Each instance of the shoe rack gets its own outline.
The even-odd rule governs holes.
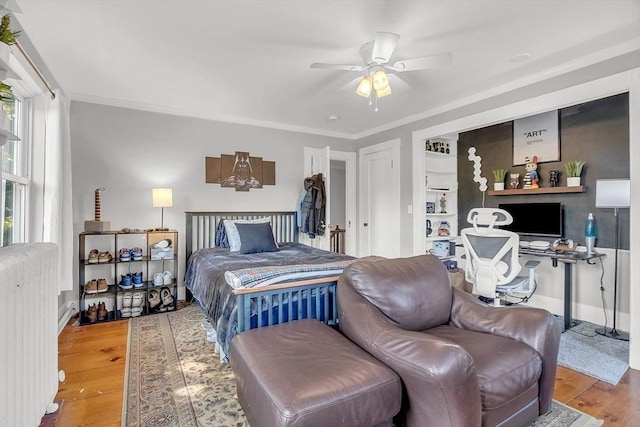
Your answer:
[[[175,310],[177,306],[178,248],[178,232],[174,230],[159,231],[153,230],[135,230],[125,229],[121,231],[93,232],[79,233],[79,291],[80,321],[81,325],[121,320]]]

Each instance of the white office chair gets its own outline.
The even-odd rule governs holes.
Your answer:
[[[519,237],[516,233],[493,227],[509,224],[514,220],[507,211],[501,209],[487,208],[474,208],[468,213],[467,220],[473,227],[462,229],[461,236],[466,255],[465,279],[474,285],[474,293],[487,298],[493,298],[495,306],[500,306],[501,298],[508,296],[518,298],[522,302],[526,302],[535,291],[536,287],[534,271],[540,261],[528,261],[524,266],[530,270],[528,276],[518,276],[521,270],[521,266],[518,259]]]

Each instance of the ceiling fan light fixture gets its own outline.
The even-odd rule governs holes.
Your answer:
[[[371,93],[372,87],[372,79],[370,75],[366,75],[361,81],[358,86],[356,90],[356,93],[360,96],[365,97],[369,97]]]
[[[378,91],[384,90],[385,88],[389,87],[389,82],[388,77],[384,71],[382,70],[378,70],[374,73],[373,78],[373,87]]]

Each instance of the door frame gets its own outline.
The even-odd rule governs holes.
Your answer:
[[[359,205],[358,216],[358,256],[363,256],[365,243],[364,240],[365,232],[363,224],[368,220],[365,210],[366,199],[365,194],[365,190],[368,185],[367,177],[365,173],[365,157],[370,154],[383,151],[389,151],[391,160],[397,163],[393,169],[397,184],[397,188],[389,196],[390,204],[395,207],[395,222],[388,226],[395,230],[396,240],[390,243],[395,248],[395,252],[399,257],[400,251],[400,158],[401,138],[396,138],[391,140],[361,148],[358,153],[359,163],[359,185],[358,189],[359,196],[358,201]]]
[[[356,162],[357,156],[355,152],[349,152],[330,150],[330,160],[345,162],[345,217],[346,221],[345,228],[348,232],[345,233],[345,254],[356,256],[357,252],[357,241],[358,231],[356,214],[357,210],[356,173]]]

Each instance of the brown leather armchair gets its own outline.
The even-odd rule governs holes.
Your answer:
[[[461,291],[450,286],[447,272],[440,260],[430,254],[408,258],[374,261],[357,261],[344,270],[337,287],[340,329],[347,337],[398,373],[403,382],[403,402],[397,425],[451,427],[494,426],[525,426],[550,409],[554,384],[561,326],[546,310],[523,307],[492,307]]]

